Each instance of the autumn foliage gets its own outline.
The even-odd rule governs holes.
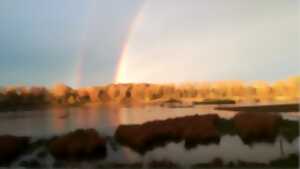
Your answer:
[[[247,103],[260,102],[281,102],[298,101],[300,97],[300,77],[290,77],[290,78],[272,83],[268,83],[263,81],[256,81],[251,83],[247,83],[240,81],[220,81],[216,82],[175,84],[150,84],[146,83],[134,84],[113,84],[101,86],[79,88],[75,89],[63,84],[57,84],[50,88],[40,87],[11,86],[0,88],[0,108],[6,107],[10,107],[57,104],[60,105],[79,105],[91,103],[104,104],[146,104],[163,102],[171,99],[185,101],[190,101],[221,100],[232,100],[236,102],[243,102]]]

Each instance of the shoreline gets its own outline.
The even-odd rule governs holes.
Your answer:
[[[4,106],[0,106],[0,112],[13,111],[28,111],[32,110],[57,108],[90,107],[104,107],[102,108],[117,107],[121,108],[125,107],[128,108],[140,107],[157,106],[171,108],[191,108],[201,106],[214,106],[214,110],[219,111],[249,112],[283,112],[281,113],[290,112],[300,112],[300,102],[266,102],[262,103],[252,102],[236,102],[232,100],[228,99],[207,99],[203,100],[195,99],[156,99],[158,100],[146,101],[137,101],[129,100],[123,103],[110,101],[104,103],[98,102],[94,102],[82,104],[75,104],[71,105],[65,104],[59,104],[55,103],[51,104],[31,105],[24,105]]]
[[[282,103],[268,104],[262,103],[264,104],[255,104],[249,105],[249,104],[231,105],[224,105],[216,107],[215,109],[218,110],[234,111],[241,112],[281,112],[299,112],[300,110],[300,105],[297,101],[297,103]]]

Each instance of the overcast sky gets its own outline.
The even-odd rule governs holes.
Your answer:
[[[300,62],[299,51],[299,5],[297,0],[282,0],[277,1],[259,0],[150,0],[143,1],[139,0],[86,0],[82,1],[66,0],[53,0],[49,1],[31,0],[22,1],[14,0],[0,0],[0,85],[16,84],[37,85],[50,85],[59,82],[74,86],[78,85],[78,78],[81,86],[96,85],[113,82],[122,48],[125,43],[127,47],[123,55],[123,65],[119,72],[119,81],[130,82],[169,82],[232,79],[252,80],[256,79],[275,80],[298,74]]]
[[[299,74],[300,61],[299,50],[299,10],[298,1],[294,0],[279,1],[259,0],[202,0],[198,1],[194,0],[165,0],[163,1],[155,0],[145,2],[142,11],[138,17],[135,28],[131,33],[121,69],[118,81],[123,82],[138,82],[142,81],[163,82],[174,82],[236,79],[247,80],[263,80],[272,81],[285,78],[291,75]]]
[[[27,84],[52,85],[53,83],[62,82],[74,86],[80,73],[83,79],[81,85],[97,85],[103,83],[107,83],[112,81],[115,68],[120,50],[127,32],[128,25],[135,13],[139,4],[138,0],[84,0],[80,1],[68,0],[49,0],[45,1],[35,0],[28,0],[24,1],[14,0],[0,0],[0,85],[15,84]],[[79,62],[84,62],[80,72],[78,69]]]

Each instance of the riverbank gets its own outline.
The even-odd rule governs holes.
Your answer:
[[[229,111],[246,112],[286,112],[300,112],[300,106],[299,102],[295,102],[293,103],[281,103],[265,104],[267,103],[259,104],[248,104],[232,105],[228,105],[224,106],[224,105],[216,107],[216,110],[225,110]]]

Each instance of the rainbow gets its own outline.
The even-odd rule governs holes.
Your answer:
[[[124,72],[127,57],[128,49],[132,35],[132,33],[138,26],[143,20],[143,12],[146,6],[146,0],[144,0],[139,7],[136,14],[134,18],[132,20],[130,25],[129,23],[128,34],[127,32],[125,39],[124,37],[124,42],[121,48],[119,58],[117,64],[115,73],[114,78],[114,83],[120,83],[124,82],[125,78],[124,75],[123,71]]]
[[[124,64],[126,63],[128,48],[128,44],[130,43],[130,39],[132,35],[132,33],[136,28],[139,23],[143,20],[143,11],[147,0],[143,0],[140,5],[139,3],[138,9],[135,15],[131,21],[128,27],[127,34],[125,34],[120,50],[118,57],[116,68],[114,73],[113,82],[115,83],[119,83],[123,81],[124,77]],[[86,33],[85,31],[82,36],[82,46],[79,50],[77,54],[78,54],[78,61],[75,72],[76,76],[75,77],[75,83],[76,87],[80,87],[82,85],[83,75],[83,68],[85,61],[86,52],[86,48],[84,45],[86,41],[87,39],[88,41],[88,29]],[[110,123],[113,125],[117,125],[123,123],[128,123],[128,118],[126,112],[124,115],[124,112],[120,112],[120,109],[116,107],[115,111],[118,113],[114,115],[116,116],[109,117]],[[129,161],[130,161],[135,158],[131,156],[131,153],[127,152],[130,150],[124,149],[122,153],[125,159]],[[86,120],[85,118],[82,122],[81,118],[80,117],[78,123],[82,123],[85,124]],[[89,23],[93,20],[91,17]]]
[[[83,76],[83,67],[85,59],[86,54],[87,42],[89,39],[89,35],[94,22],[96,20],[95,15],[96,17],[95,13],[97,9],[96,6],[98,6],[99,1],[95,0],[92,0],[90,4],[90,6],[91,10],[89,12],[87,16],[87,25],[81,35],[81,42],[79,50],[77,52],[75,57],[79,58],[78,59],[77,65],[75,68],[75,75],[74,84],[76,87],[80,87],[82,82]]]
[[[124,35],[123,42],[121,46],[117,61],[116,68],[113,77],[113,81],[114,83],[118,83],[123,82],[124,78],[124,65],[128,57],[126,57],[128,49],[128,44],[130,43],[130,39],[132,35],[132,33],[136,28],[139,23],[143,20],[143,12],[146,2],[146,0],[142,0],[144,1],[139,2],[138,8],[128,27],[127,34]],[[78,60],[77,65],[75,69],[75,74],[74,85],[79,88],[82,84],[84,74],[83,71],[85,59],[86,46],[84,45],[87,43],[89,36],[88,36],[91,30],[90,31],[91,26],[92,28],[93,22],[96,18],[93,17],[93,10],[91,10],[92,12],[89,17],[88,20],[87,30],[84,31],[82,35],[82,43],[81,47],[77,53],[77,56]],[[96,6],[97,0],[94,0],[94,4],[92,5]]]
[[[75,79],[75,83],[76,87],[80,87],[81,85],[83,74],[83,65],[84,59],[83,55],[80,55],[79,58],[79,62],[76,69],[77,70],[75,74],[76,74]]]

